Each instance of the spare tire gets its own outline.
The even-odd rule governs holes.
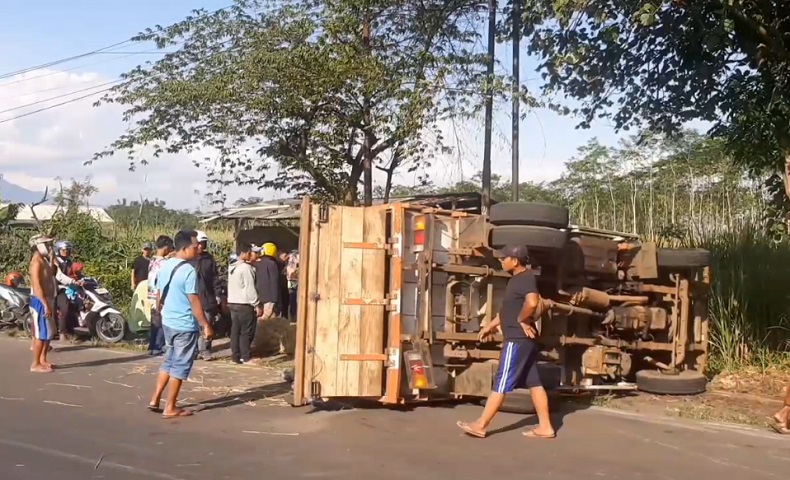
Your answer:
[[[517,202],[504,202],[492,205],[490,209],[489,220],[493,225],[520,225],[541,226],[555,228],[564,228],[568,227],[569,221],[569,212],[567,208],[549,204],[537,203],[529,202],[525,203]]]
[[[657,266],[667,268],[697,268],[709,266],[711,259],[711,255],[708,250],[699,248],[685,248],[675,249],[659,248],[657,251]]]
[[[504,226],[496,226],[491,229],[489,245],[493,248],[501,248],[507,245],[525,245],[529,248],[548,250],[563,249],[566,243],[568,236],[568,232],[552,228],[536,226],[508,225]]]
[[[500,411],[519,414],[535,414],[535,409],[529,389],[516,389],[507,394]],[[540,362],[537,366],[541,381],[546,391],[550,393],[555,391],[561,384],[561,377],[562,369],[557,365]]]
[[[636,373],[636,385],[639,390],[649,393],[663,395],[696,395],[706,392],[707,378],[702,374],[695,371],[683,371],[675,375],[671,374],[667,374],[654,370],[641,370]]]

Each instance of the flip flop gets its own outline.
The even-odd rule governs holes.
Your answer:
[[[533,429],[534,430],[530,430],[522,432],[523,436],[528,438],[551,439],[556,438],[556,433],[553,433],[549,435],[543,434],[539,434]]]
[[[54,369],[43,367],[44,366],[36,368],[32,368],[31,367],[30,372],[35,373],[52,373]]]
[[[160,409],[159,405],[152,404],[148,404],[147,407],[148,410],[155,413],[160,413],[161,411],[161,407]]]
[[[477,438],[486,438],[486,432],[479,432],[472,429],[468,423],[460,421],[457,421],[456,425],[464,431],[464,433]]]
[[[774,417],[774,422],[769,424],[770,427],[777,433],[782,435],[786,435],[790,434],[790,428],[788,428],[775,418]]]
[[[163,414],[162,417],[164,419],[170,419],[182,417],[186,417],[194,415],[194,412],[187,410],[182,410],[175,414]]]

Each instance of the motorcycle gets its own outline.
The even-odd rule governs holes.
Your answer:
[[[74,329],[78,333],[86,333],[104,343],[118,343],[126,337],[128,330],[128,326],[126,320],[119,310],[113,306],[110,292],[99,285],[95,279],[88,277],[84,277],[82,286],[60,286],[59,289],[65,291],[71,303],[77,306],[78,316],[78,327]],[[12,289],[6,286],[0,286],[0,299],[5,295],[14,299],[14,303],[7,302],[11,305],[24,305],[23,309],[16,307],[18,323],[23,327],[26,333],[30,336],[30,318],[28,309],[30,292],[23,289]],[[12,290],[14,294],[9,294],[7,290]]]
[[[30,289],[26,288],[16,288],[2,284],[0,284],[0,329],[15,328],[13,329],[23,328],[28,321],[30,315],[29,306]]]
[[[117,343],[124,339],[128,332],[128,324],[122,313],[113,306],[111,295],[107,289],[100,286],[96,280],[90,277],[81,278],[84,284],[80,287],[62,287],[73,290],[71,294],[67,293],[70,301],[77,306],[79,330],[86,329],[94,337],[105,343]]]

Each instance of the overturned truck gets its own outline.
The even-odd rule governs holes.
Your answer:
[[[477,331],[496,316],[508,277],[491,252],[505,244],[527,244],[541,297],[537,326],[541,337],[541,379],[548,390],[597,390],[638,389],[652,393],[688,395],[704,392],[708,342],[707,294],[710,280],[709,251],[698,249],[664,249],[629,234],[572,226],[566,208],[536,203],[500,203],[492,206],[489,215],[403,203],[361,207],[318,205],[305,198],[302,209],[300,244],[301,256],[297,322],[293,405],[302,405],[316,398],[363,397],[390,404],[445,398],[485,397],[490,393],[500,351],[501,335],[479,343]],[[515,392],[505,399],[508,410],[530,410],[527,392]]]

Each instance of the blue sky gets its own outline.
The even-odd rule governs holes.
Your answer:
[[[6,2],[0,22],[0,75],[93,50],[124,40],[149,26],[170,24],[181,19],[196,7],[213,10],[227,6],[231,0],[128,0],[67,2],[51,0],[39,0],[28,2]],[[558,176],[562,170],[562,164],[575,154],[577,148],[594,136],[606,144],[616,144],[618,137],[610,126],[600,124],[587,131],[574,130],[574,119],[559,117],[551,112],[538,110],[529,113],[521,125],[521,180],[546,180]],[[89,167],[75,166],[57,176],[66,177],[100,176],[101,201],[107,203],[114,199],[134,195],[128,187],[129,181],[145,181],[148,186],[145,195],[158,196],[177,206],[195,206],[196,198],[174,192],[163,183],[155,187],[148,176],[113,173],[113,169],[125,170],[124,161],[111,166]],[[468,176],[481,168],[483,145],[482,125],[481,121],[458,126],[460,149],[454,157],[444,160],[429,172],[436,184],[449,183]],[[113,79],[151,56],[135,55],[124,59],[104,54],[51,67],[84,77],[71,77],[68,81],[91,82],[88,86]],[[16,164],[4,159],[2,142],[6,140],[6,151],[10,151],[9,142],[0,128],[0,166],[8,179],[32,188],[42,183],[42,174],[34,172],[31,166],[41,162],[34,152],[38,146],[28,141],[24,149],[17,149]],[[510,107],[502,104],[495,117],[494,172],[510,177]],[[64,129],[73,127],[71,119],[78,115],[74,109],[74,115],[51,120],[46,126],[34,123],[43,121],[44,114],[27,117],[26,129],[41,128],[43,137],[54,142],[42,132],[59,131],[65,137]],[[110,138],[96,138],[87,127],[76,134],[86,151],[98,151]],[[523,59],[521,79],[531,87],[539,86],[534,60]],[[497,58],[509,69],[511,64],[510,45],[499,45]],[[0,101],[16,94],[5,81],[0,79]],[[197,187],[201,180],[202,172],[189,172],[189,184]],[[119,115],[105,117],[98,123],[105,124],[117,119],[117,129],[123,128]],[[413,176],[402,175],[399,182],[408,184],[414,181]],[[80,106],[85,115],[89,115],[90,99]],[[127,51],[147,50],[145,46],[124,46]],[[57,94],[76,90],[65,85]],[[251,192],[235,192],[239,197]],[[47,89],[62,88],[46,84]],[[8,107],[0,102],[0,110]]]

